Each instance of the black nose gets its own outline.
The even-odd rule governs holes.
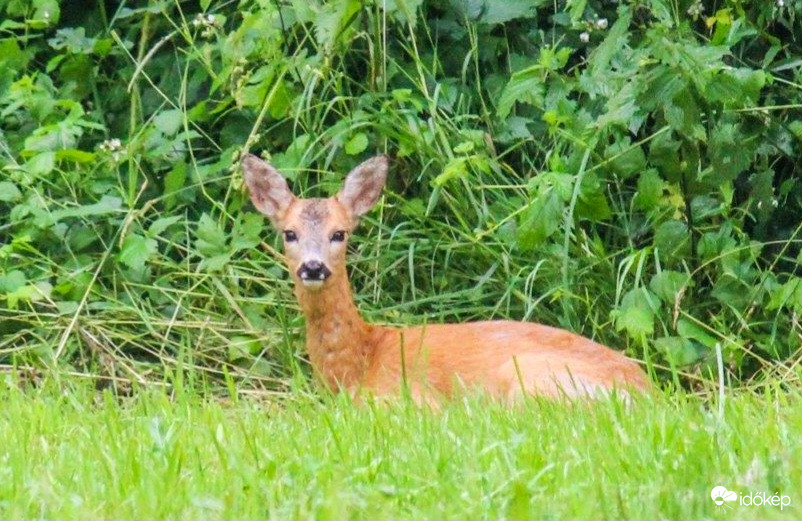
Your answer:
[[[296,274],[303,280],[316,281],[325,281],[331,274],[331,272],[326,265],[318,261],[311,261],[301,264]]]

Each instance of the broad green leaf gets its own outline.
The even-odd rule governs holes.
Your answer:
[[[13,270],[3,275],[0,275],[0,293],[12,292],[15,291],[26,284],[27,280],[25,274],[19,270]]]
[[[692,364],[698,361],[702,358],[704,353],[694,342],[689,339],[673,336],[659,338],[654,340],[654,344],[655,348],[670,360],[675,366],[682,367]]]
[[[384,0],[384,7],[388,14],[403,24],[407,24],[414,29],[417,23],[417,12],[424,0]]]
[[[643,171],[646,167],[646,158],[644,153],[639,145],[632,145],[628,137],[614,142],[605,149],[604,155],[606,159],[610,160],[609,166],[622,178],[626,179]]]
[[[757,143],[755,140],[746,140],[740,125],[725,123],[716,126],[712,131],[710,145],[711,165],[712,169],[710,174],[703,179],[716,187],[725,182],[731,181],[749,166],[753,158],[753,152]]]
[[[802,278],[793,276],[777,290],[773,291],[767,308],[771,310],[779,309],[785,307],[792,309],[798,313],[802,311]]]
[[[680,318],[677,324],[677,333],[684,338],[696,340],[709,348],[714,348],[718,341],[707,331],[703,327],[688,319]]]
[[[196,230],[196,235],[197,239],[195,244],[202,256],[206,257],[210,257],[224,253],[228,253],[228,249],[226,246],[227,236],[217,223],[208,214],[204,213],[199,220]]]
[[[364,132],[360,132],[353,135],[345,144],[344,148],[346,153],[350,155],[358,155],[366,149],[368,145],[368,137]]]
[[[32,176],[37,177],[47,176],[55,167],[55,153],[49,151],[39,153],[30,158],[25,164],[26,171]]]
[[[536,17],[536,7],[544,4],[548,0],[484,0],[484,9],[481,16],[478,21],[481,23],[492,24],[504,23],[515,19]]]
[[[645,288],[641,287],[627,292],[622,299],[621,304],[618,309],[613,311],[617,331],[625,330],[631,338],[642,339],[653,334],[655,313],[660,307],[659,301]]]
[[[44,214],[37,219],[37,224],[44,226],[51,225],[67,218],[82,218],[102,216],[121,212],[122,202],[121,198],[104,195],[99,202],[92,204],[56,210],[48,214]]]
[[[487,156],[483,154],[475,154],[468,156],[463,156],[452,158],[445,166],[442,173],[432,180],[432,185],[436,187],[442,186],[452,180],[467,176],[471,171],[476,172],[489,172],[491,168],[490,162]]]
[[[656,169],[649,169],[642,172],[638,179],[637,188],[637,192],[633,201],[636,207],[647,212],[656,209],[660,201],[666,186],[666,184],[660,176]]]
[[[673,305],[679,293],[692,286],[693,282],[686,274],[670,270],[664,270],[653,276],[649,284],[650,289],[665,302]]]
[[[609,30],[603,42],[592,52],[588,58],[588,66],[592,77],[601,79],[608,73],[611,60],[628,42],[628,29],[632,19],[632,14],[629,8],[623,7],[620,11],[619,17]]]
[[[96,159],[96,155],[93,153],[77,149],[64,149],[56,152],[54,157],[58,160],[62,160],[71,161],[77,163],[91,163]]]
[[[163,217],[158,219],[152,223],[148,229],[147,234],[151,238],[159,236],[170,226],[181,220],[183,216],[172,216],[170,217]]]
[[[358,0],[332,0],[322,5],[317,14],[315,21],[315,34],[318,42],[328,51],[332,49],[336,42],[337,38],[342,36],[347,26],[352,23],[354,18],[362,7]]]
[[[265,220],[261,215],[254,213],[246,213],[241,219],[236,222],[232,231],[231,250],[236,251],[255,248],[261,240]]]
[[[657,253],[662,261],[674,261],[686,257],[690,252],[690,243],[688,229],[684,222],[674,220],[663,222],[655,231],[654,244],[657,249]]]
[[[706,134],[701,119],[702,113],[695,98],[690,89],[683,89],[671,100],[664,104],[664,113],[667,123],[671,126],[673,130],[689,139],[700,141],[706,141]]]
[[[175,109],[161,111],[154,119],[154,126],[166,136],[174,136],[183,126],[183,114],[181,110]]]
[[[42,300],[46,297],[50,297],[52,290],[52,285],[45,281],[41,281],[34,284],[27,284],[7,293],[6,296],[8,307],[13,310],[18,308],[20,302],[34,303]]]
[[[566,5],[569,9],[570,17],[573,22],[577,22],[581,18],[584,13],[587,4],[587,0],[567,0]]]
[[[20,199],[22,195],[20,191],[15,184],[9,181],[0,181],[0,202],[12,202],[16,201]]]
[[[120,251],[117,258],[119,262],[135,270],[141,270],[149,258],[158,251],[157,243],[154,239],[148,238],[138,234],[129,234],[124,240]]]
[[[172,208],[175,204],[175,193],[184,188],[187,174],[187,164],[183,160],[174,165],[172,169],[164,176],[164,187],[165,203],[168,208]]]
[[[564,204],[555,190],[550,190],[545,193],[541,194],[521,216],[516,236],[518,246],[524,251],[529,251],[541,244],[557,230],[562,222]]]
[[[512,75],[510,80],[504,88],[497,102],[497,114],[500,119],[506,119],[516,102],[521,102],[531,104],[537,107],[543,107],[545,87],[543,83],[543,73],[541,67],[538,65]]]

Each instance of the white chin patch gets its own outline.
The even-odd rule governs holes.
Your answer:
[[[311,288],[320,288],[323,284],[323,280],[302,279],[301,278],[301,282],[304,287]]]

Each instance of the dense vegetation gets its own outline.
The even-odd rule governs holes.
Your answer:
[[[802,54],[799,0],[756,1],[640,0],[382,0],[284,0],[103,2],[0,0],[0,362],[34,376],[44,368],[97,377],[118,386],[158,379],[192,365],[205,381],[272,390],[284,389],[303,363],[300,318],[277,250],[278,240],[248,203],[236,161],[244,149],[262,153],[287,174],[298,194],[331,194],[349,168],[377,151],[394,157],[389,188],[379,209],[366,219],[352,249],[352,276],[360,306],[371,320],[396,323],[504,317],[558,324],[646,359],[665,382],[690,386],[711,376],[741,383],[759,374],[790,381],[799,358],[802,279],[799,275]]]

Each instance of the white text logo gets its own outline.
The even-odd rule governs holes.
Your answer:
[[[763,492],[743,494],[740,497],[736,492],[727,490],[724,486],[717,486],[712,489],[710,494],[717,507],[723,510],[733,508],[729,503],[737,502],[742,506],[779,506],[781,510],[792,503],[789,496],[781,495],[778,493],[771,495]]]

